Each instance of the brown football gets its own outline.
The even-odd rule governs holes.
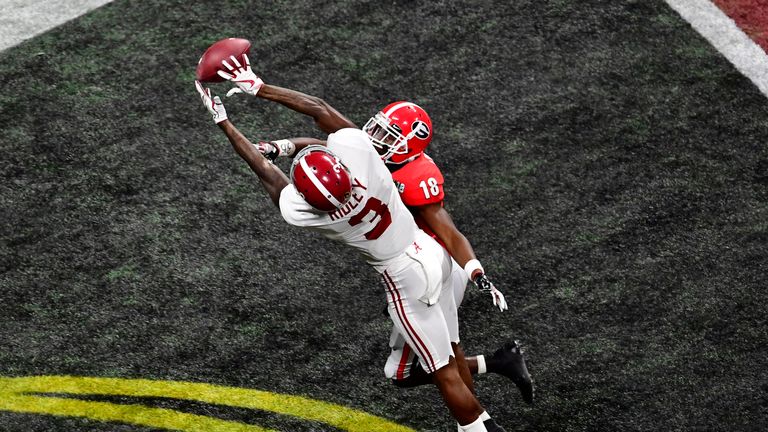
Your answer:
[[[225,80],[216,73],[219,70],[229,71],[222,65],[222,61],[226,59],[233,66],[230,56],[234,56],[243,65],[242,55],[249,52],[251,45],[249,40],[241,38],[227,38],[218,41],[213,44],[204,52],[199,61],[196,70],[196,79],[202,82],[221,82]]]

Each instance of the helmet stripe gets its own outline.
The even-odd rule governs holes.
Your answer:
[[[415,106],[417,105],[411,102],[402,102],[395,105],[386,112],[383,114],[388,118],[391,116],[393,112],[403,107],[408,106]]]
[[[337,200],[320,181],[308,165],[304,156],[300,160],[300,164],[304,171],[307,176],[316,188],[337,208],[342,206],[342,203]]]

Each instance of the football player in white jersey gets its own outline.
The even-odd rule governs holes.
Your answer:
[[[418,228],[411,214],[402,202],[389,172],[370,142],[368,135],[340,114],[320,120],[317,125],[328,134],[327,146],[307,146],[294,157],[289,178],[261,154],[257,149],[228,119],[226,111],[221,101],[196,81],[195,85],[205,106],[238,153],[258,176],[263,186],[288,223],[318,231],[327,237],[347,244],[360,251],[370,265],[381,275],[386,293],[389,314],[394,324],[417,352],[423,367],[430,373],[446,404],[458,424],[458,430],[472,432],[503,431],[481,406],[459,370],[453,345],[459,341],[457,312],[451,284],[451,259],[447,252],[431,237]],[[277,101],[293,108],[291,90],[275,88]]]
[[[468,279],[493,295],[494,304],[502,310],[506,309],[506,303],[485,274],[468,240],[454,225],[449,213],[442,206],[442,175],[436,165],[423,152],[432,139],[432,125],[428,114],[416,104],[401,101],[389,104],[367,122],[362,129],[369,134],[373,145],[386,163],[399,189],[400,197],[414,216],[418,227],[437,240],[452,256],[452,271],[455,301],[457,306],[461,304]],[[251,70],[247,56],[243,56],[243,64],[236,58],[222,64],[227,71],[219,71],[220,76],[237,84],[227,95],[241,92],[278,102],[309,116],[329,127],[328,133],[341,125],[357,127],[322,99],[299,92],[267,85]],[[510,341],[489,356],[479,355],[465,358],[459,343],[454,346],[460,370],[468,385],[472,390],[471,374],[491,372],[505,376],[513,381],[519,389],[525,402],[531,404],[534,399],[534,387],[518,342]],[[404,342],[404,338],[395,326],[390,340],[391,352],[385,367],[385,374],[397,386],[410,387],[432,383],[432,378],[421,365],[415,349]],[[326,145],[325,141],[308,138],[258,142],[256,147],[272,161],[277,157],[292,157],[307,145]]]

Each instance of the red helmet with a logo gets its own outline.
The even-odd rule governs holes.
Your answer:
[[[305,201],[317,210],[326,211],[332,211],[344,205],[351,198],[352,184],[352,176],[350,172],[337,157],[329,150],[322,146],[313,145],[305,147],[295,157],[291,167],[290,176],[292,183]]]
[[[384,160],[389,163],[399,164],[406,163],[416,158],[426,149],[432,138],[432,123],[426,112],[419,106],[411,102],[399,101],[388,105],[367,122],[363,129],[367,133]]]

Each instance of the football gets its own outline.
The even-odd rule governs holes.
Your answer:
[[[241,56],[249,52],[251,45],[249,40],[241,38],[225,38],[214,43],[204,52],[199,61],[196,70],[196,80],[203,82],[221,82],[225,80],[218,75],[216,71],[226,69],[222,65],[222,61],[229,58],[234,55],[242,64]]]

